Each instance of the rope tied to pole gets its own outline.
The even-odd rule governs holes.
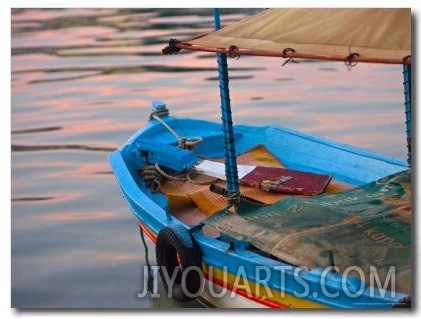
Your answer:
[[[221,107],[224,152],[225,174],[228,193],[232,194],[228,199],[228,207],[234,206],[237,207],[239,203],[239,186],[236,156],[234,136],[230,100],[228,71],[227,56],[217,52],[218,75],[219,79],[220,99]],[[219,9],[215,8],[214,11],[214,24],[216,30],[221,28]],[[238,53],[239,49],[235,46],[230,46],[230,53]]]

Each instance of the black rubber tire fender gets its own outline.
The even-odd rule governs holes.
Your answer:
[[[187,302],[196,299],[200,294],[203,287],[203,273],[200,249],[197,244],[194,238],[186,228],[181,225],[175,225],[165,226],[158,234],[156,242],[156,257],[161,279],[168,296],[179,302]]]

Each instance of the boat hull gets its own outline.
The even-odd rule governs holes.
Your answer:
[[[163,194],[150,192],[136,171],[144,164],[137,148],[140,142],[144,140],[175,146],[177,142],[173,135],[158,121],[152,120],[137,132],[121,147],[109,155],[109,160],[124,198],[136,217],[140,226],[154,243],[159,233],[165,227],[180,225],[190,230],[201,256],[203,285],[200,293],[197,297],[206,303],[218,307],[245,308],[243,307],[301,308],[390,308],[407,295],[381,289],[372,289],[351,276],[347,277],[325,269],[303,269],[270,257],[249,249],[245,241],[232,241],[210,236],[176,218],[169,212],[167,199]],[[407,169],[407,163],[403,160],[368,151],[286,128],[270,126],[256,127],[245,125],[234,126],[237,153],[241,153],[255,145],[262,144],[281,162],[289,168],[323,174],[328,174],[341,181],[357,186],[362,185],[388,175]],[[162,116],[163,120],[182,136],[191,137],[201,136],[204,141],[196,147],[195,152],[207,158],[223,157],[221,125],[213,122]]]

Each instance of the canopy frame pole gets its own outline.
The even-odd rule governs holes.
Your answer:
[[[407,157],[407,161],[410,168],[411,166],[411,138],[412,134],[411,129],[411,116],[412,118],[411,109],[411,64],[407,64],[403,63],[403,77],[404,93],[405,115],[406,132],[407,138],[407,150],[408,152]],[[404,61],[412,58],[409,56],[404,59]]]
[[[232,116],[230,100],[228,71],[227,58],[225,54],[221,53],[217,53],[219,80],[222,120],[224,155],[225,171],[228,195],[228,206],[234,205],[238,202],[239,196],[239,189],[238,172],[236,159],[236,155],[234,134]],[[215,29],[220,29],[220,20],[219,9],[214,9],[214,21]]]

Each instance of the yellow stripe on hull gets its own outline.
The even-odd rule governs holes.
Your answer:
[[[209,285],[215,284],[226,288],[225,294],[229,294],[233,299],[237,293],[238,294],[269,307],[288,308],[328,308],[327,306],[306,299],[300,298],[282,291],[271,289],[266,285],[254,282],[246,278],[246,274],[238,274],[236,275],[217,267],[209,266],[204,263],[202,265],[205,277],[210,281]],[[222,295],[222,291],[218,293]]]

